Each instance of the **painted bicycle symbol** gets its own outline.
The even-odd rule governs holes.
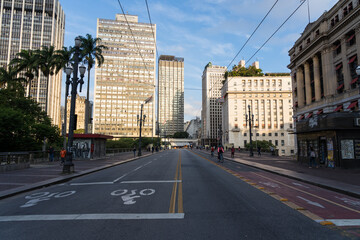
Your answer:
[[[25,197],[25,199],[29,199],[30,200],[23,205],[19,207],[23,207],[22,208],[34,206],[38,204],[39,202],[44,201],[50,200],[52,198],[60,198],[67,197],[76,193],[76,191],[68,191],[64,192],[60,192],[62,193],[57,192],[53,193],[47,192],[41,192],[32,194]]]
[[[142,196],[149,196],[155,193],[155,190],[153,189],[146,189],[140,190],[138,195],[137,192],[139,190],[134,189],[134,190],[121,189],[119,190],[114,191],[110,194],[113,196],[121,196],[122,200],[123,200],[125,205],[131,205],[136,203],[135,198],[139,198]]]

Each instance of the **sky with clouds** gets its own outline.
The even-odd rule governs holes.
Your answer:
[[[339,1],[335,0],[307,0],[299,9],[256,55],[250,59],[259,48],[303,1],[299,0],[184,0],[180,1],[160,0],[147,0],[150,11],[152,23],[157,24],[157,43],[158,55],[172,55],[185,58],[185,105],[185,120],[189,120],[201,115],[201,83],[202,75],[205,65],[210,61],[214,65],[227,66],[231,67],[242,59],[246,61],[247,66],[257,60],[260,62],[260,68],[265,72],[290,72],[287,68],[289,61],[288,51],[303,31],[308,23],[308,5],[310,10],[310,22],[315,20]],[[75,36],[80,35],[84,36],[89,33],[96,37],[96,30],[97,18],[110,19],[115,19],[115,14],[122,13],[118,0],[78,0],[74,1],[66,0],[59,0],[66,15],[65,34],[65,46],[73,46]],[[145,0],[121,0],[124,11],[129,14],[139,16],[139,22],[150,23],[148,16]],[[240,49],[275,2],[275,6],[262,24],[232,64],[230,63]],[[92,89],[89,97],[93,100],[94,71],[92,71],[90,87]]]

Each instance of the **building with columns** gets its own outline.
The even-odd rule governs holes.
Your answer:
[[[222,89],[222,94],[223,98],[222,109],[223,144],[228,147],[232,146],[244,148],[246,144],[250,142],[250,129],[247,119],[249,115],[249,105],[250,107],[250,113],[253,117],[252,128],[252,141],[267,141],[275,145],[278,150],[279,155],[287,156],[295,154],[294,135],[292,134],[293,126],[292,113],[293,115],[292,102],[292,95],[291,76],[282,76],[286,74],[268,74],[264,76],[256,76],[252,77],[244,76],[228,77]],[[259,69],[258,62],[252,65]],[[252,147],[256,150],[256,144]]]
[[[288,67],[291,71],[293,86],[294,110],[294,121],[296,128],[297,144],[298,148],[297,155],[299,161],[308,161],[310,148],[314,148],[321,163],[329,167],[360,167],[360,137],[359,86],[358,77],[355,70],[358,65],[360,53],[360,0],[341,0],[313,23],[308,24],[301,36],[289,51],[290,61]]]
[[[221,133],[220,135],[222,119],[222,115],[221,104],[217,101],[221,96],[221,89],[223,85],[223,82],[225,79],[224,75],[227,69],[226,67],[213,65],[210,61],[205,67],[203,72],[202,79],[202,107],[201,118],[202,122],[201,133],[201,145],[203,146],[207,145],[212,146],[217,145],[220,141]]]

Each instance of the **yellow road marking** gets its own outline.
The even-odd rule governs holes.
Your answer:
[[[316,195],[305,191],[292,186],[286,184],[281,182],[264,176],[260,174],[254,173],[252,174],[254,174],[267,179],[278,183],[282,185],[286,186],[290,188],[298,191],[309,195],[322,200],[327,202],[338,206],[354,212],[359,213],[360,213],[360,211],[353,209],[338,203],[332,201]]]
[[[183,213],[183,205],[182,186],[182,181],[181,162],[181,150],[179,153],[179,158],[177,164],[175,176],[174,180],[175,180],[173,187],[173,188],[170,201],[169,213],[175,213],[176,207],[176,198],[178,201],[178,213]],[[176,180],[180,180],[179,185],[179,189],[178,186],[178,181]],[[177,194],[177,199],[176,197]]]
[[[338,203],[332,201],[321,197],[316,195],[302,190],[292,186],[286,184],[276,180],[269,178],[257,173],[253,172],[253,174],[254,174],[267,179],[271,181],[273,181],[298,191],[309,195],[319,199],[323,200],[327,202],[338,206],[354,212],[359,213],[360,213],[360,211],[348,207]],[[208,159],[194,152],[192,152],[196,155],[216,165],[218,165]],[[245,179],[242,180],[246,182],[249,181],[251,180]],[[270,195],[276,193],[267,193]],[[237,177],[242,179],[244,177]],[[224,169],[224,167],[222,167],[220,168]]]

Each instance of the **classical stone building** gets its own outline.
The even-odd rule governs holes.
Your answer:
[[[95,65],[95,86],[94,109],[94,125],[93,132],[102,134],[111,135],[116,138],[125,137],[139,137],[139,118],[141,111],[141,107],[143,104],[143,116],[146,116],[142,130],[142,136],[147,137],[153,137],[155,134],[155,101],[145,102],[148,98],[155,99],[155,82],[156,48],[155,44],[156,34],[156,25],[152,24],[138,22],[138,16],[117,14],[115,20],[103,19],[98,19],[97,26],[97,37],[102,38],[102,44],[109,48],[103,51],[104,62],[100,67]]]
[[[6,67],[15,56],[19,52],[24,49],[30,49],[34,50],[39,49],[43,46],[53,46],[57,49],[62,49],[64,43],[65,23],[65,15],[59,1],[57,0],[1,0],[0,25],[0,67]],[[44,112],[45,110],[51,119],[53,124],[61,126],[60,107],[61,93],[62,71],[57,74],[49,77],[49,81],[47,85],[48,79],[41,73],[32,80],[30,84],[26,86],[26,95],[37,101]],[[47,109],[44,108],[47,100]]]
[[[220,134],[222,118],[221,104],[217,101],[221,96],[221,88],[225,79],[224,74],[227,68],[222,66],[215,66],[210,62],[205,66],[202,77],[202,108],[201,117],[202,121],[201,136],[201,145],[217,145],[220,141]]]
[[[247,120],[249,115],[249,105],[250,107],[250,113],[253,117],[252,128],[252,140],[268,141],[276,146],[280,155],[290,155],[294,154],[294,135],[290,133],[293,128],[292,92],[291,81],[291,76],[279,76],[270,74],[272,76],[243,77],[243,76],[230,77],[226,80],[222,89],[222,122],[223,144],[228,147],[232,146],[244,148],[246,144],[250,141],[250,133],[249,124]],[[257,69],[259,65],[257,61],[255,65]],[[255,150],[256,145],[252,146]]]
[[[77,94],[76,97],[76,105],[75,109],[76,121],[76,129],[85,129],[84,124],[85,124],[84,120],[85,118],[85,102],[86,98],[85,96],[81,96]],[[67,115],[66,113],[67,121],[67,127],[66,125],[67,132],[68,134],[69,128],[69,123],[71,99],[70,95],[67,99]],[[92,102],[89,102],[89,114],[91,117],[92,113]],[[91,129],[90,123],[89,125],[89,129]],[[66,109],[61,110],[64,112],[65,110]],[[65,115],[62,115],[62,119],[63,117]]]
[[[181,58],[173,56],[161,55],[158,61],[158,117],[160,136],[167,136],[172,135],[177,132],[182,132],[184,128],[184,62],[184,58]]]
[[[360,167],[360,124],[359,101],[359,81],[355,70],[358,65],[360,53],[360,5],[358,0],[341,0],[314,22],[309,24],[289,52],[291,62],[288,67],[291,71],[293,84],[294,110],[298,150],[297,154],[300,161],[308,161],[310,147],[315,148],[319,161],[329,167]]]

